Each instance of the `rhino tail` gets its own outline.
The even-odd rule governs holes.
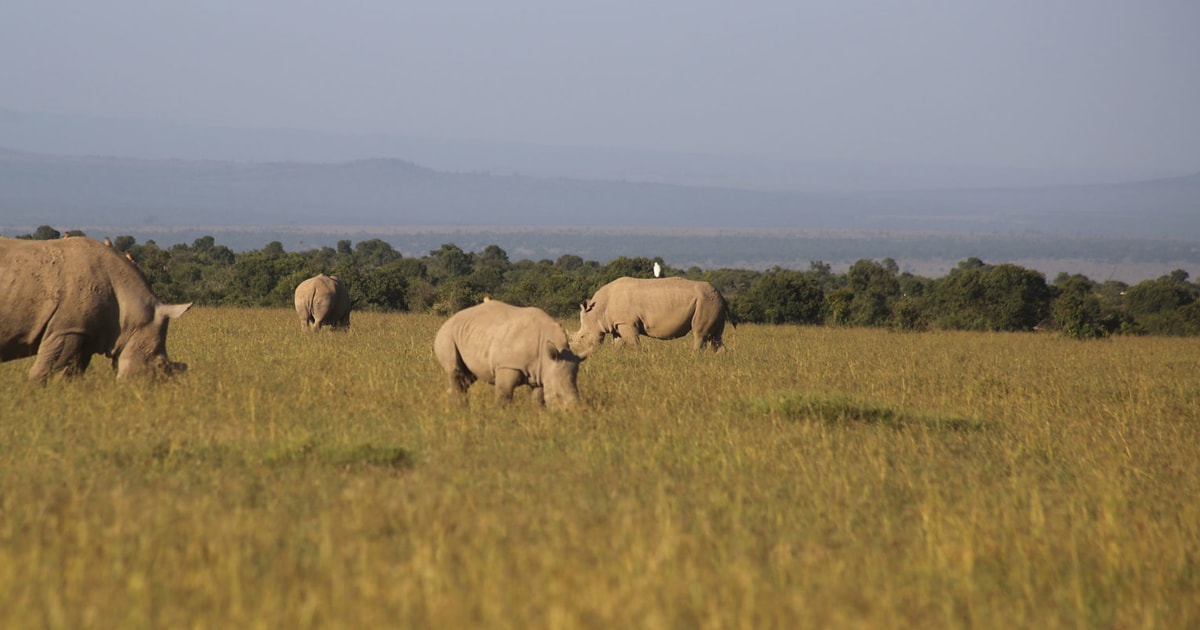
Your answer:
[[[731,308],[728,301],[723,294],[716,290],[719,311],[724,315],[724,320],[735,328],[736,328],[740,321],[735,310]]]

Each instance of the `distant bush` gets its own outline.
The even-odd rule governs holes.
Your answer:
[[[932,309],[939,327],[950,329],[1004,331],[1030,331],[1049,318],[1052,294],[1042,273],[1011,264],[987,265],[976,259],[969,259],[962,263],[945,278],[935,283],[932,298]]]
[[[785,270],[777,267],[757,277],[746,293],[733,299],[732,304],[738,321],[774,324],[819,324],[824,320],[825,295],[819,283],[807,273]]]
[[[1041,273],[1012,264],[988,264],[975,257],[965,259],[945,277],[932,279],[901,272],[893,259],[860,259],[843,274],[833,273],[829,265],[814,259],[806,272],[776,267],[764,272],[725,268],[706,271],[694,266],[684,270],[669,267],[662,258],[620,256],[605,264],[566,253],[553,260],[510,260],[507,252],[493,243],[474,253],[448,242],[420,257],[407,257],[383,240],[339,241],[336,246],[288,253],[277,240],[260,249],[237,253],[208,236],[164,249],[151,240],[139,245],[131,235],[121,235],[111,245],[136,261],[157,296],[166,301],[232,306],[290,307],[296,284],[320,272],[339,276],[346,284],[357,309],[449,314],[489,297],[516,304],[537,306],[557,317],[570,319],[597,288],[621,276],[652,278],[655,262],[662,266],[662,275],[709,281],[725,295],[734,321],[771,324],[820,324],[917,330],[931,328],[1000,331],[1056,330],[1070,338],[1091,339],[1117,334],[1200,335],[1200,289],[1183,270],[1129,287],[1119,282],[1096,283],[1081,275],[1061,275],[1050,285]],[[50,226],[41,226],[25,239],[57,239],[64,235]]]

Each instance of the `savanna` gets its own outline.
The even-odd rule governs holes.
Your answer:
[[[1085,343],[1050,334],[951,332],[896,333],[879,329],[745,324],[725,330],[725,354],[695,353],[689,340],[644,341],[641,348],[599,347],[579,369],[580,406],[565,413],[539,408],[522,388],[510,406],[499,406],[487,386],[472,387],[468,410],[450,405],[431,344],[443,316],[357,311],[349,331],[303,332],[292,309],[194,307],[169,330],[170,356],[191,365],[187,373],[153,385],[116,382],[102,357],[78,380],[27,384],[28,360],[0,364],[0,627],[283,627],[596,628],[761,627],[1186,628],[1200,624],[1200,338],[1118,337]]]

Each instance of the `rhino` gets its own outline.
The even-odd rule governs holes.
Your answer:
[[[663,340],[676,339],[692,332],[694,349],[700,350],[708,346],[715,352],[723,349],[722,337],[728,314],[726,299],[711,283],[674,277],[649,279],[622,277],[602,286],[591,298],[580,305],[580,330],[572,337],[577,346],[594,346],[604,341],[605,335],[612,335],[614,342],[639,345],[639,335]]]
[[[31,381],[45,382],[50,376],[78,377],[86,371],[93,355],[102,354],[111,358],[118,379],[171,375],[186,370],[187,364],[169,361],[166,348],[168,322],[183,315],[193,304],[166,304],[159,301],[135,263],[100,242],[84,236],[46,241],[0,238],[0,362],[36,356],[28,375]]]
[[[343,283],[335,276],[329,276],[322,273],[303,281],[297,286],[294,296],[295,308],[303,329],[315,332],[326,324],[336,330],[344,330],[349,327],[351,304],[348,292]]]
[[[511,401],[516,386],[529,385],[537,404],[558,407],[572,406],[579,401],[576,380],[580,363],[586,359],[586,354],[576,354],[571,350],[567,334],[561,324],[539,308],[513,306],[494,298],[454,313],[440,328],[434,341],[434,352],[449,381],[448,393],[452,399],[465,404],[467,389],[478,379],[495,386],[495,397],[499,402]]]

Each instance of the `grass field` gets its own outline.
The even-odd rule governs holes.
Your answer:
[[[29,360],[0,365],[0,626],[9,628],[162,627],[711,628],[744,627],[1194,628],[1200,626],[1200,339],[1119,338],[1085,344],[1045,334],[896,333],[873,330],[745,325],[727,332],[725,355],[693,354],[688,341],[645,342],[639,351],[602,346],[580,369],[581,409],[560,413],[537,409],[520,389],[511,407],[498,407],[485,384],[472,388],[470,412],[450,409],[431,348],[439,317],[356,312],[349,333],[302,334],[290,310],[195,309],[171,326],[171,358],[191,364],[187,375],[152,388],[115,383],[102,356],[83,379],[37,387],[24,383]]]

